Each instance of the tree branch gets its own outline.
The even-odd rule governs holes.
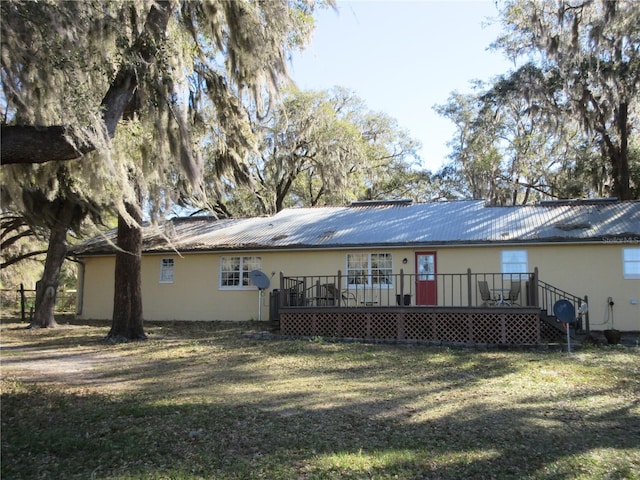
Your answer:
[[[3,269],[21,261],[29,258],[34,256],[46,254],[48,250],[42,250],[36,251],[26,253],[13,258],[8,259],[8,260],[0,265],[0,269]]]
[[[2,139],[0,163],[5,164],[24,164],[43,163],[51,161],[63,161],[76,159],[94,148],[88,145],[77,149],[69,139],[66,126],[15,126],[1,125],[0,134]]]
[[[22,227],[26,227],[28,226],[23,216],[6,215],[2,217],[0,221],[0,240],[3,240],[6,236]]]
[[[35,236],[34,232],[33,231],[29,229],[19,233],[3,241],[0,245],[0,251],[5,249],[9,247],[15,243],[22,238],[33,236]]]
[[[2,141],[0,148],[0,164],[24,164],[43,163],[51,161],[63,161],[77,159],[96,148],[96,145],[79,142],[77,137],[69,126],[60,125],[48,126],[17,126],[1,125],[0,130]],[[130,64],[121,67],[101,102],[103,109],[103,119],[108,137],[113,138],[118,124],[138,85],[137,81],[138,75],[145,72],[154,60],[157,49],[156,45],[161,39],[166,29],[173,5],[172,0],[156,1],[150,9],[144,29],[132,47],[132,54],[140,59],[138,63],[140,71],[136,72]]]

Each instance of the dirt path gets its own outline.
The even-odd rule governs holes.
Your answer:
[[[114,369],[123,360],[122,356],[115,355],[104,351],[104,345],[98,344],[93,345],[68,347],[58,345],[46,337],[47,331],[37,331],[29,332],[32,342],[24,343],[24,336],[20,342],[10,331],[4,329],[0,338],[0,372],[3,379],[15,378],[26,381],[63,383],[77,386],[100,383],[106,381],[105,373]],[[72,329],[80,329],[83,327],[71,326],[65,326],[59,328]]]
[[[12,355],[8,358],[5,354],[5,347],[0,345],[0,370],[3,378],[16,378],[22,380],[42,382],[58,382],[73,385],[79,385],[95,383],[103,375],[99,372],[108,369],[109,364],[114,365],[118,357],[112,355],[90,351],[79,353],[68,353],[48,349],[26,348],[19,350],[20,355]]]

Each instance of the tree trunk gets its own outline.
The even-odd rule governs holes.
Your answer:
[[[612,194],[620,200],[631,200],[630,177],[628,153],[628,106],[626,102],[621,102],[618,107],[616,118],[617,127],[620,137],[620,143],[619,148],[610,148],[610,159],[612,166],[612,175],[613,179]]]
[[[36,284],[36,299],[34,316],[30,325],[31,328],[52,328],[57,326],[54,315],[55,301],[58,285],[60,272],[66,256],[67,250],[66,236],[71,224],[74,213],[74,206],[64,206],[60,209],[57,223],[52,226],[49,241],[45,265],[42,277]]]
[[[112,327],[106,339],[115,342],[124,342],[147,339],[143,326],[143,317],[141,279],[142,231],[140,226],[141,216],[139,207],[130,203],[126,203],[126,210],[138,224],[129,224],[121,214],[118,218],[118,226],[117,245],[119,249],[116,254],[115,267],[115,288]]]

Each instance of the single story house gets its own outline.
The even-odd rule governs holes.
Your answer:
[[[549,201],[523,206],[486,206],[484,201],[457,201],[419,204],[408,201],[355,202],[349,206],[287,209],[268,217],[221,219],[210,217],[175,218],[161,225],[150,225],[144,229],[142,268],[143,307],[145,320],[267,320],[290,279],[295,279],[309,291],[324,292],[311,301],[319,308],[329,286],[342,294],[337,304],[333,296],[329,305],[375,308],[402,302],[408,308],[422,305],[471,308],[538,305],[537,294],[528,287],[532,277],[557,291],[567,292],[588,303],[591,330],[614,328],[625,331],[640,331],[640,201],[591,200]],[[112,317],[114,284],[114,230],[77,246],[73,251],[83,266],[79,290],[78,317],[86,319],[108,319]],[[523,284],[513,300],[504,289],[506,276],[511,284]],[[261,289],[256,288],[255,271],[260,272]],[[490,297],[484,298],[486,284],[491,287]]]

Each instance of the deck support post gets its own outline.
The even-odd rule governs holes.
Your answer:
[[[539,274],[538,267],[536,266],[533,273],[531,280],[531,302],[532,306],[540,307],[538,295],[539,290],[538,285]]]
[[[302,299],[298,298],[296,303],[300,306],[300,301],[302,302],[301,305],[305,305],[307,301],[305,297],[307,293],[307,277],[304,277],[303,280],[302,293],[301,291]]]
[[[284,276],[283,272],[280,272],[280,279],[279,300],[279,306],[281,307],[285,306],[285,297],[284,280]]]
[[[471,307],[472,305],[472,275],[471,270],[469,267],[467,270],[467,282],[468,302],[468,306]]]
[[[585,329],[587,334],[590,334],[590,328],[589,315],[589,311],[588,308],[585,314],[584,313]],[[588,297],[586,294],[584,297],[584,302],[588,307]]]

